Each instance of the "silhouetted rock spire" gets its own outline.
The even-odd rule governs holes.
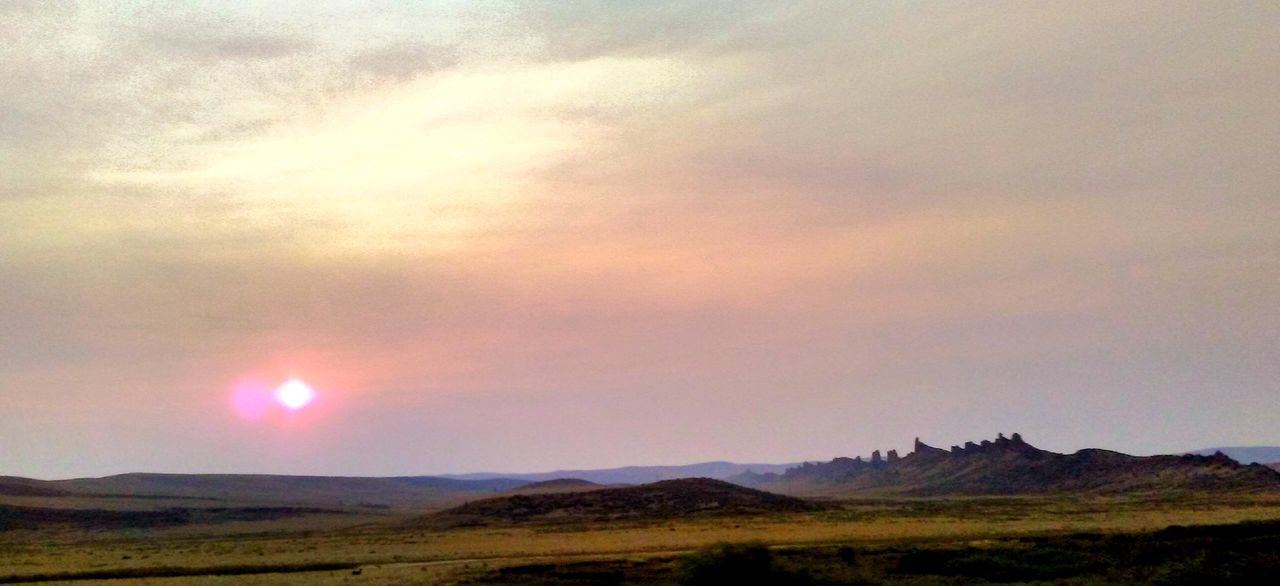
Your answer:
[[[933,454],[945,454],[947,451],[931,446],[924,443],[917,437],[914,443],[914,448],[912,454],[921,457]]]
[[[767,482],[777,482],[778,489],[811,490],[825,494],[982,495],[1113,491],[1228,490],[1252,489],[1280,491],[1280,472],[1259,465],[1245,466],[1220,453],[1204,456],[1190,454],[1138,457],[1100,449],[1085,449],[1069,455],[1041,450],[1025,442],[1020,433],[999,434],[994,439],[953,445],[949,451],[929,446],[916,437],[912,454],[900,458],[896,450],[873,452],[869,460],[838,458],[828,463],[794,468],[781,475],[764,476],[762,486],[768,488]]]

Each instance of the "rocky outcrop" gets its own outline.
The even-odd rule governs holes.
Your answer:
[[[970,495],[1033,494],[1075,492],[1120,493],[1155,493],[1221,491],[1264,491],[1280,493],[1280,473],[1261,465],[1244,466],[1224,454],[1138,457],[1105,450],[1082,450],[1073,454],[1062,454],[1041,450],[1025,442],[1020,434],[998,434],[995,439],[952,446],[949,451],[926,445],[916,438],[913,452],[901,458],[892,450],[884,460],[877,449],[869,462],[858,459],[839,458],[827,463],[809,464],[786,472],[747,479],[751,486],[800,495],[894,494],[899,495]]]
[[[912,456],[921,457],[932,455],[945,455],[948,451],[925,444],[917,437],[914,442],[913,452],[911,454]]]

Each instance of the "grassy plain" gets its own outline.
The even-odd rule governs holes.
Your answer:
[[[1030,498],[874,499],[844,501],[831,510],[765,516],[601,523],[588,520],[505,527],[432,529],[415,526],[412,514],[389,511],[313,515],[276,520],[197,524],[157,529],[98,530],[91,528],[23,529],[0,532],[0,583],[75,579],[75,584],[335,584],[536,583],[564,568],[575,568],[562,583],[670,580],[689,553],[714,543],[757,542],[774,548],[783,562],[803,565],[807,556],[834,556],[842,545],[862,560],[899,559],[904,548],[943,551],[965,548],[1003,548],[1037,539],[1061,539],[1074,534],[1129,535],[1182,526],[1280,520],[1280,496],[1153,498]],[[920,558],[917,563],[943,563]]]

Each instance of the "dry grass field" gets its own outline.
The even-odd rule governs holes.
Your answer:
[[[78,584],[381,584],[533,581],[540,571],[562,564],[606,564],[606,580],[583,578],[586,582],[609,581],[628,574],[615,566],[630,564],[662,575],[681,557],[713,543],[758,542],[787,552],[845,545],[862,551],[886,547],[979,547],[1012,539],[1091,533],[1122,534],[1160,530],[1173,525],[1201,525],[1280,520],[1280,498],[1273,496],[1241,496],[1229,498],[1017,498],[871,499],[841,502],[831,510],[761,516],[601,523],[572,521],[529,526],[440,529],[422,529],[409,524],[412,514],[391,512],[308,515],[275,520],[230,522],[151,529],[96,530],[92,528],[20,529],[0,532],[0,583],[71,580]],[[532,568],[525,577],[503,573],[522,567]]]

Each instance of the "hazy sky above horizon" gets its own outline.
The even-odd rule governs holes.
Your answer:
[[[1105,447],[1140,454],[1223,445],[1280,444],[1280,5],[1266,2],[871,3],[454,2],[52,2],[0,0],[0,473],[51,478],[137,471],[404,474],[682,463],[717,459],[784,462],[909,448],[914,437],[943,446],[1015,431],[1049,450]],[[273,386],[294,376],[319,392],[307,409],[246,419],[232,407],[233,388],[251,379]]]

